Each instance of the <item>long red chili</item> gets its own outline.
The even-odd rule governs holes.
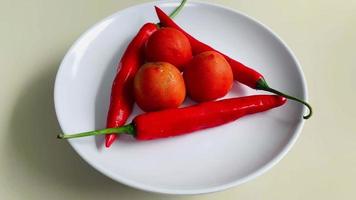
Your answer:
[[[130,43],[124,53],[118,65],[119,70],[113,82],[111,93],[110,105],[107,117],[107,122],[106,127],[111,128],[118,127],[124,125],[132,110],[134,102],[133,87],[133,79],[138,69],[144,62],[142,49],[145,43],[152,33],[159,29],[158,28],[157,25],[152,23],[145,23],[141,28],[137,34]],[[108,147],[115,141],[118,136],[117,134],[108,134],[105,138],[105,146]],[[174,17],[183,7],[186,1],[187,0],[183,0],[177,8],[171,13],[170,17]]]
[[[225,99],[213,102],[206,102],[183,108],[170,109],[142,114],[135,117],[131,124],[125,126],[81,133],[75,134],[59,134],[57,138],[65,139],[81,137],[95,135],[115,133],[124,133],[132,135],[138,140],[148,140],[169,137],[190,133],[194,131],[217,126],[233,121],[243,116],[268,110],[282,105],[286,102],[286,98],[275,95],[255,95],[237,98]]]
[[[128,46],[121,59],[118,67],[119,71],[116,76],[113,82],[111,93],[110,105],[107,117],[107,123],[106,127],[111,128],[118,127],[124,125],[127,119],[131,113],[134,102],[133,87],[133,80],[136,73],[138,69],[142,64],[144,62],[142,54],[142,47],[145,43],[151,34],[159,28],[155,24],[151,23],[145,23],[142,27],[137,34],[133,39]],[[106,139],[105,146],[108,147],[111,145],[118,136],[117,134],[110,134],[106,135]]]
[[[206,44],[196,39],[185,31],[180,27],[168,16],[159,8],[155,5],[156,13],[160,21],[160,25],[164,27],[169,27],[174,28],[181,31],[189,39],[192,49],[194,55],[206,51],[212,51],[210,50],[216,51],[222,54],[229,63],[232,69],[234,75],[234,79],[239,82],[244,84],[254,89],[262,90],[271,92],[278,95],[283,96],[289,99],[294,100],[303,104],[309,109],[309,114],[302,118],[307,119],[312,116],[312,107],[306,102],[302,100],[292,96],[288,95],[269,87],[263,75],[249,67],[241,63],[218,51]]]

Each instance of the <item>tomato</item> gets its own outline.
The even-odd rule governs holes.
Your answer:
[[[217,52],[213,51],[207,51],[199,54],[194,57],[185,69],[183,74],[185,82],[188,95],[194,100],[198,102],[208,101],[216,99],[222,97],[227,94],[232,87],[233,81],[233,74],[231,68],[229,64],[223,56]]]
[[[150,62],[152,63],[147,63],[142,66],[137,73],[134,79],[134,93],[136,102],[141,109],[145,111],[155,111],[170,108],[175,108],[182,104],[184,100],[186,95],[186,91],[185,87],[184,80],[180,72],[176,67],[169,63],[165,62]]]
[[[191,60],[192,56],[192,50],[188,38],[180,31],[173,28],[161,28],[150,36],[146,43],[145,48],[145,57],[147,61],[151,62],[155,62],[159,61],[168,62],[175,66],[182,71],[185,64],[186,64]]]

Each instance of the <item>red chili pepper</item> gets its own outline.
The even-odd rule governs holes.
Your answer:
[[[142,47],[145,43],[151,34],[159,29],[155,24],[151,23],[145,23],[142,27],[137,34],[133,39],[128,46],[121,59],[118,66],[119,70],[113,82],[111,93],[110,105],[107,117],[107,128],[111,128],[118,127],[124,125],[127,119],[131,113],[134,102],[133,87],[133,80],[136,73],[139,68],[144,62],[142,54]],[[106,139],[105,146],[108,147],[111,145],[118,136],[117,134],[110,134],[106,135]]]
[[[249,96],[237,98],[226,99],[213,102],[206,102],[183,108],[170,109],[142,114],[135,117],[132,123],[122,127],[106,129],[75,134],[59,134],[57,138],[66,139],[80,137],[103,134],[116,133],[124,133],[132,135],[138,140],[148,140],[168,137],[180,135],[207,128],[218,126],[235,120],[243,116],[268,110],[282,105],[286,102],[286,98],[274,95],[255,95],[253,96]]]
[[[111,93],[110,105],[107,117],[107,123],[106,127],[111,128],[118,127],[124,125],[127,119],[131,113],[134,102],[133,87],[133,79],[138,69],[144,62],[143,56],[142,49],[145,43],[152,33],[158,30],[158,25],[151,23],[145,23],[141,28],[137,34],[133,39],[128,46],[121,59],[118,65],[119,71],[115,78],[113,82]],[[115,141],[118,136],[117,134],[108,134],[105,138],[105,146],[109,148],[114,141]],[[174,10],[170,16],[173,17],[180,11],[187,0],[183,0],[178,7]]]
[[[159,8],[155,5],[156,13],[160,21],[160,25],[164,27],[169,27],[174,28],[184,33],[189,40],[191,45],[192,49],[194,55],[206,51],[216,51],[223,55],[230,65],[232,69],[234,75],[234,79],[239,82],[248,86],[254,89],[262,90],[271,92],[278,95],[283,96],[289,99],[294,100],[303,104],[308,107],[310,113],[302,118],[307,119],[312,115],[312,107],[306,102],[295,97],[288,95],[269,87],[263,75],[256,71],[220,52],[216,50],[208,45],[201,42],[186,32],[180,27],[168,16]]]

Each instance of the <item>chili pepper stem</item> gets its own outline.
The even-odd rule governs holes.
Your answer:
[[[187,0],[182,0],[179,6],[175,8],[175,10],[169,15],[172,19],[173,18],[181,11],[185,4]]]
[[[304,101],[300,99],[283,93],[268,86],[267,82],[262,77],[257,83],[256,89],[261,90],[267,91],[275,94],[278,95],[285,97],[285,98],[299,102],[303,104],[309,109],[309,113],[306,115],[302,117],[305,119],[309,119],[312,115],[313,113],[311,105]]]
[[[132,123],[127,125],[115,128],[110,128],[92,131],[79,133],[73,134],[64,134],[62,133],[57,135],[57,138],[60,139],[67,139],[83,137],[90,136],[100,135],[116,133],[117,134],[122,134],[124,133],[130,135],[135,136],[135,129],[133,124]]]

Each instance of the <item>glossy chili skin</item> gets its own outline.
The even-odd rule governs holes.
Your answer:
[[[164,27],[168,27],[175,28],[180,31],[189,39],[194,56],[195,55],[205,51],[214,51],[218,52],[223,55],[230,65],[234,76],[234,80],[235,80],[254,89],[267,91],[278,95],[286,97],[286,98],[303,104],[309,109],[309,113],[303,116],[304,119],[309,119],[312,115],[313,111],[311,105],[305,101],[301,99],[287,94],[279,91],[270,87],[267,83],[263,75],[251,68],[241,63],[218,51],[208,45],[201,42],[190,35],[186,32],[180,27],[159,8],[155,7],[157,15],[160,21],[160,25]]]
[[[263,76],[259,73],[256,71],[237,61],[222,53],[218,51],[206,44],[199,41],[186,32],[180,27],[167,15],[159,8],[155,7],[156,12],[158,17],[160,21],[160,25],[164,27],[169,27],[174,28],[180,31],[189,39],[192,49],[194,55],[198,54],[205,51],[214,51],[218,52],[224,56],[225,58],[229,63],[232,69],[234,75],[234,79],[237,81],[242,83],[254,89],[257,89],[258,81],[263,80]]]
[[[252,95],[254,96],[249,96],[237,98],[226,99],[213,102],[206,102],[183,108],[170,109],[154,112],[146,113],[136,116],[133,121],[134,129],[134,136],[139,140],[148,140],[175,136],[189,133],[194,131],[217,126],[233,121],[243,116],[268,110],[282,105],[286,102],[286,98],[275,95]]]
[[[136,73],[139,68],[144,62],[143,55],[143,47],[145,43],[151,34],[155,32],[158,28],[156,24],[150,23],[145,23],[141,28],[136,35],[129,44],[122,57],[118,65],[118,72],[113,82],[111,92],[110,105],[107,117],[107,122],[106,127],[111,128],[118,127],[124,125],[132,110],[134,102],[133,85],[133,80]],[[108,147],[113,143],[118,136],[118,134],[108,134],[105,138],[105,146]]]
[[[66,139],[113,133],[122,134],[128,134],[133,136],[138,140],[149,140],[175,136],[190,133],[199,130],[217,126],[230,122],[247,115],[265,111],[282,105],[286,102],[286,98],[278,95],[254,95],[244,97],[227,99],[202,103],[182,108],[177,108],[145,113],[136,116],[130,124],[123,126],[73,134],[59,134],[57,138],[62,139]]]

